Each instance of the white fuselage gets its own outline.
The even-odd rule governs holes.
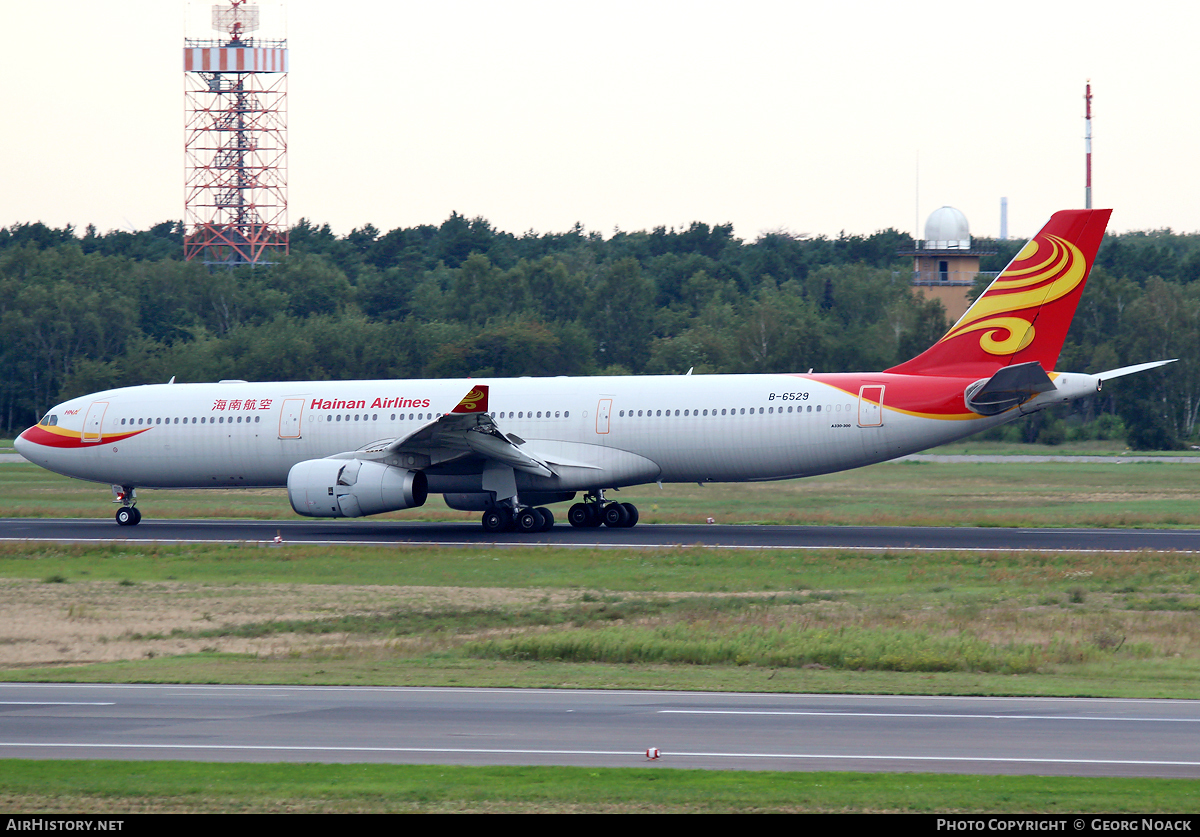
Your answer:
[[[289,470],[298,462],[337,455],[407,435],[452,410],[466,390],[482,383],[491,388],[488,412],[503,435],[519,437],[522,449],[557,464],[551,477],[519,473],[516,482],[523,490],[571,491],[654,482],[773,480],[826,473],[882,461],[981,431],[1017,416],[930,415],[890,406],[908,402],[904,387],[930,391],[931,379],[877,373],[858,375],[751,375],[358,381],[350,382],[168,384],[116,389],[56,405],[56,433],[75,433],[75,444],[56,446],[17,441],[22,455],[45,468],[85,480],[144,488],[202,488],[286,485]],[[481,464],[469,456],[437,457],[422,463],[432,493],[481,491]],[[960,393],[969,380],[940,378],[946,393]]]

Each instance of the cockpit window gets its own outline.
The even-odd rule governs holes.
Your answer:
[[[57,415],[48,414],[41,419],[40,425],[45,426],[56,426],[58,421]]]

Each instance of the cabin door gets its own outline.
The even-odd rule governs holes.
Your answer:
[[[601,435],[608,434],[610,427],[610,419],[612,403],[612,398],[601,398],[598,403],[596,419],[596,432]]]
[[[82,443],[99,443],[102,439],[102,422],[109,403],[97,401],[91,404],[85,417],[81,439]]]
[[[883,415],[882,410],[885,386],[881,385],[865,385],[860,388],[858,423],[860,427],[878,427],[883,425]]]
[[[279,434],[279,439],[301,439],[302,418],[304,399],[284,399],[280,417]]]

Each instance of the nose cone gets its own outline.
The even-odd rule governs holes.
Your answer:
[[[14,446],[17,452],[25,458],[30,459],[30,453],[33,443],[26,437],[33,428],[29,428],[18,436],[14,441]]]

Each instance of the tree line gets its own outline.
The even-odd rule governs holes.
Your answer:
[[[914,245],[909,235],[889,229],[867,236],[807,237],[780,231],[741,241],[728,223],[601,235],[576,226],[567,232],[515,235],[456,213],[442,223],[382,232],[369,225],[340,237],[304,218],[290,229],[291,253],[270,266],[213,269],[182,259],[183,224],[168,221],[140,232],[54,229],[35,222],[0,229],[0,424],[10,433],[30,424],[57,401],[105,388],[166,381],[257,380],[644,374],[881,370],[919,353],[943,334],[948,325],[941,305],[911,293],[911,259],[896,254]],[[1041,415],[1009,432],[1051,443],[1073,433],[1125,434],[1138,447],[1175,447],[1195,437],[1200,400],[1200,237],[1164,231],[1106,236],[1058,368],[1092,372],[1145,360],[1180,357],[1180,364],[1123,381],[1066,415]],[[998,250],[980,268],[999,271],[1023,242],[976,240],[977,247]]]

